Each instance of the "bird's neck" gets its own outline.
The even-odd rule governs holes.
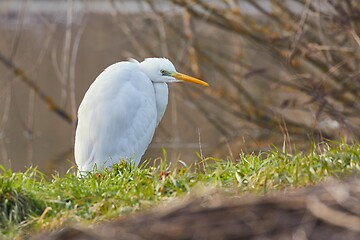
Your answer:
[[[165,112],[168,101],[168,87],[166,83],[162,82],[154,82],[153,84],[155,92],[156,103],[157,111],[157,125],[158,125],[162,118]]]

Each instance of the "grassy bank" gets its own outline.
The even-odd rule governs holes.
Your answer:
[[[360,145],[338,144],[332,148],[326,145],[315,148],[309,153],[286,154],[279,150],[274,150],[257,154],[241,154],[237,160],[227,160],[208,158],[199,161],[191,166],[186,166],[180,162],[172,166],[164,161],[155,166],[149,164],[145,164],[139,168],[124,163],[120,163],[112,169],[100,174],[89,174],[80,179],[70,172],[63,177],[56,176],[46,177],[35,168],[29,169],[23,173],[15,173],[8,169],[0,168],[0,225],[1,233],[0,238],[10,238],[22,236],[29,236],[31,232],[43,229],[52,230],[68,224],[73,224],[78,222],[87,223],[92,223],[141,210],[147,209],[156,204],[168,201],[181,195],[195,190],[194,186],[207,186],[220,188],[233,194],[251,193],[262,194],[278,190],[291,189],[312,185],[322,181],[329,176],[340,177],[360,170]]]

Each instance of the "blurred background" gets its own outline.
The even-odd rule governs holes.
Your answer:
[[[0,164],[18,171],[34,165],[49,174],[55,171],[62,173],[74,165],[73,152],[74,134],[77,108],[86,90],[102,70],[110,64],[130,58],[141,60],[147,57],[167,57],[175,64],[177,70],[202,79],[210,83],[210,89],[187,84],[171,84],[168,109],[144,158],[155,159],[163,156],[162,148],[166,149],[168,161],[181,160],[190,163],[207,156],[236,159],[240,152],[256,152],[276,146],[290,152],[297,150],[309,151],[312,144],[328,140],[355,141],[360,135],[360,2],[356,0],[288,0],[145,0],[141,1],[111,0],[1,0],[0,8]]]

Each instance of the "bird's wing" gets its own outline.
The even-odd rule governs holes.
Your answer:
[[[79,123],[76,131],[75,146],[75,159],[80,171],[91,171],[96,163],[98,169],[112,165],[123,158],[135,161],[137,165],[151,141],[155,131],[157,114],[154,88],[151,81],[139,68],[137,64],[126,62],[121,62],[109,66],[105,71],[101,73],[87,91],[79,108],[78,115]]]

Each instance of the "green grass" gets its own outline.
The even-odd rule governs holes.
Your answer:
[[[194,186],[216,187],[233,194],[251,193],[262,194],[279,190],[292,189],[317,184],[329,176],[339,177],[359,171],[360,167],[360,144],[348,145],[340,143],[333,147],[323,145],[321,152],[318,148],[309,153],[286,154],[278,150],[274,150],[257,154],[241,154],[236,161],[208,158],[200,160],[195,164],[187,166],[179,162],[173,166],[163,161],[156,166],[144,165],[140,167],[135,167],[122,162],[112,169],[100,174],[89,174],[81,178],[69,173],[62,177],[55,175],[49,179],[35,168],[28,169],[25,173],[16,172],[0,167],[0,238],[25,237],[33,231],[46,230],[52,230],[68,224],[83,223],[92,223],[149,208],[161,202],[165,202],[199,188]]]

